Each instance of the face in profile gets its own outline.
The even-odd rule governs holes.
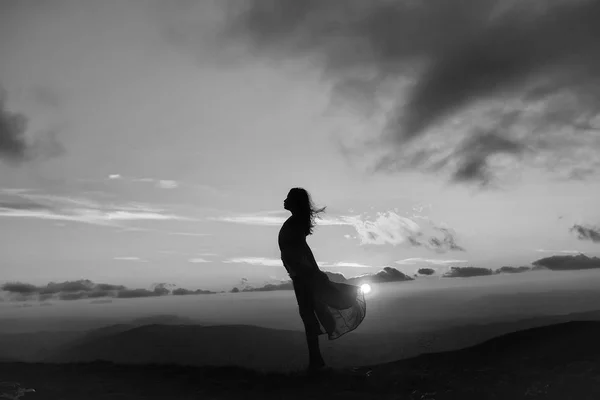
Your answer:
[[[289,192],[286,199],[284,201],[284,209],[288,210],[292,212],[296,209],[297,209],[297,205],[299,200],[299,194],[297,190],[292,189]]]
[[[293,202],[293,193],[290,191],[287,196],[287,197],[284,201],[284,209],[291,211],[292,206]]]

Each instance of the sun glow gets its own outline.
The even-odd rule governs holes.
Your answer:
[[[371,289],[370,285],[366,284],[362,284],[360,287],[360,290],[365,294],[369,293],[371,290]]]

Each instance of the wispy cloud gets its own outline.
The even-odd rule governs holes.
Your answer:
[[[8,195],[10,199],[0,201],[0,218],[24,218],[54,220],[109,226],[119,226],[120,222],[145,220],[160,221],[176,220],[187,221],[194,221],[194,219],[170,213],[165,210],[138,203],[127,203],[123,204],[109,203],[101,203],[88,199],[70,196],[64,196],[8,191],[0,188],[0,195]]]
[[[394,246],[401,245],[416,247],[423,247],[439,253],[450,251],[465,251],[463,247],[456,244],[455,235],[451,229],[435,224],[427,218],[420,217],[420,224],[413,219],[399,215],[394,211],[377,213],[375,218],[369,218],[365,215],[343,216],[329,222],[330,225],[348,225],[354,227],[358,235],[361,245],[382,245],[389,244]],[[424,230],[430,231],[427,235]]]
[[[281,259],[276,259],[260,257],[240,257],[238,258],[232,258],[222,261],[225,263],[242,263],[254,265],[273,266],[283,266]],[[378,266],[369,265],[353,262],[342,261],[333,263],[324,261],[317,261],[317,266],[325,268],[345,267],[356,268],[375,268]]]
[[[207,219],[214,221],[233,223],[262,226],[275,226],[282,225],[289,216],[289,212],[285,211],[265,211],[261,212],[240,214],[233,214],[225,216],[211,217]]]
[[[167,190],[180,188],[197,189],[217,195],[225,195],[225,192],[212,186],[200,184],[185,182],[179,180],[169,179],[162,179],[147,177],[142,178],[125,176],[118,173],[110,174],[106,179],[107,181],[152,184],[155,188]]]
[[[416,258],[408,258],[401,260],[395,261],[396,264],[403,265],[410,265],[421,264],[426,263],[424,264],[445,265],[459,263],[465,263],[469,260],[452,260],[454,259],[446,260],[438,259]]]
[[[207,263],[211,261],[203,258],[198,257],[196,258],[190,258],[188,261],[188,262],[193,263]]]
[[[536,249],[536,252],[547,253],[552,253],[571,254],[578,254],[582,253],[582,252],[575,250],[554,250],[540,249]]]
[[[346,267],[365,268],[373,268],[373,266],[372,265],[368,265],[352,262],[337,262],[335,263],[323,263],[319,266],[326,267]]]
[[[242,263],[254,265],[273,266],[279,266],[283,267],[283,262],[279,259],[274,259],[258,257],[239,257],[237,258],[232,258],[222,261],[224,263]]]
[[[438,253],[450,251],[466,251],[463,247],[456,243],[456,234],[450,228],[433,223],[428,217],[418,216],[413,219],[399,215],[396,211],[378,212],[374,218],[369,218],[366,214],[331,216],[326,216],[316,219],[316,224],[320,226],[349,226],[355,229],[361,245],[403,245],[415,247],[423,247]],[[269,211],[257,213],[232,215],[208,218],[215,221],[262,226],[281,226],[287,217],[282,216],[283,211]],[[420,223],[416,223],[415,219],[419,219]],[[426,229],[429,233],[425,233]]]

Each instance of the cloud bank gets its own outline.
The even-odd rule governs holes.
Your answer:
[[[381,135],[374,140],[368,139],[354,151],[362,157],[366,149],[377,149],[378,155],[372,170],[380,171],[409,169],[430,172],[448,171],[453,182],[491,183],[499,171],[509,171],[518,161],[541,165],[555,172],[572,176],[578,170],[590,175],[600,167],[599,150],[600,60],[597,45],[600,34],[600,2],[596,0],[558,0],[546,2],[531,2],[440,0],[409,1],[401,0],[333,0],[329,1],[249,0],[225,2],[229,19],[219,35],[223,47],[241,47],[247,50],[246,56],[279,61],[305,61],[320,72],[336,97],[358,106],[367,114],[376,109],[381,120]]]
[[[59,283],[51,282],[44,286],[38,286],[26,283],[18,282],[12,282],[6,283],[0,286],[0,290],[6,292],[8,299],[16,301],[34,300],[45,301],[50,299],[65,300],[95,299],[102,298],[134,298],[153,297],[171,295],[206,294],[211,294],[216,293],[211,291],[198,289],[194,291],[182,288],[175,288],[175,285],[164,283],[153,284],[150,289],[138,288],[128,288],[123,285],[119,285],[104,283],[95,283],[89,280],[79,280],[77,281],[67,281]]]
[[[589,257],[583,254],[580,254],[575,256],[563,255],[558,255],[540,259],[532,263],[534,266],[546,268],[552,270],[572,270],[593,269],[600,268],[600,258],[596,257]]]
[[[492,269],[483,268],[479,267],[451,267],[449,271],[443,274],[443,277],[452,278],[464,278],[480,276],[488,276],[493,274]]]
[[[410,281],[414,279],[396,269],[391,267],[384,267],[381,271],[374,273],[364,274],[350,278],[346,278],[343,274],[334,272],[323,271],[329,278],[332,282],[345,283],[353,285],[359,285],[365,283],[378,283],[395,282]],[[246,286],[241,289],[238,287],[234,287],[231,291],[232,293],[245,292],[257,292],[283,290],[293,290],[293,285],[291,280],[286,280],[276,284],[269,283],[261,287],[256,288],[251,286]]]

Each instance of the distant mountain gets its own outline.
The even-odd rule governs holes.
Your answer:
[[[51,332],[41,331],[43,332],[25,333],[16,333],[0,334],[0,359],[9,359],[15,361],[35,362],[41,360],[48,352],[52,351],[61,346],[72,342],[81,336],[81,332],[72,331],[66,332]]]
[[[278,368],[285,364],[291,367],[297,367],[305,363],[305,336],[303,332],[280,330],[241,325],[221,326],[179,325],[164,325],[152,324],[121,331],[121,327],[114,326],[101,332],[96,331],[70,345],[62,347],[44,359],[45,362],[85,362],[99,360],[130,364],[172,363],[182,365],[235,365],[257,369],[269,369]]]
[[[496,337],[476,346],[466,349],[463,354],[472,354],[480,358],[492,358],[497,362],[502,360],[512,363],[519,362],[519,360],[536,360],[556,363],[572,358],[584,359],[592,356],[596,358],[600,356],[600,321],[571,321],[567,322],[526,329]]]
[[[35,362],[40,361],[66,346],[71,346],[77,343],[87,342],[99,338],[122,332],[141,326],[154,323],[159,323],[165,325],[188,325],[198,323],[192,319],[166,314],[137,318],[125,324],[118,324],[106,325],[98,328],[85,330],[76,329],[72,330],[56,331],[55,330],[31,332],[0,333],[0,359],[5,358],[28,362]]]
[[[85,362],[100,360],[129,364],[160,363],[201,366],[235,365],[248,368],[275,371],[285,369],[293,369],[304,364],[307,358],[304,333],[300,331],[280,330],[243,325],[212,326],[190,325],[161,325],[157,324],[138,326],[120,324],[94,330],[70,342],[60,346],[43,358],[44,362]],[[321,345],[325,357],[330,364],[338,367],[351,365],[386,362],[415,356],[423,353],[456,350],[477,344],[497,336],[524,329],[569,321],[574,319],[589,320],[600,319],[600,312],[595,312],[534,318],[485,324],[469,324],[466,319],[458,326],[446,328],[433,326],[429,331],[399,333],[395,332],[372,334],[358,332],[333,342],[321,338]]]

